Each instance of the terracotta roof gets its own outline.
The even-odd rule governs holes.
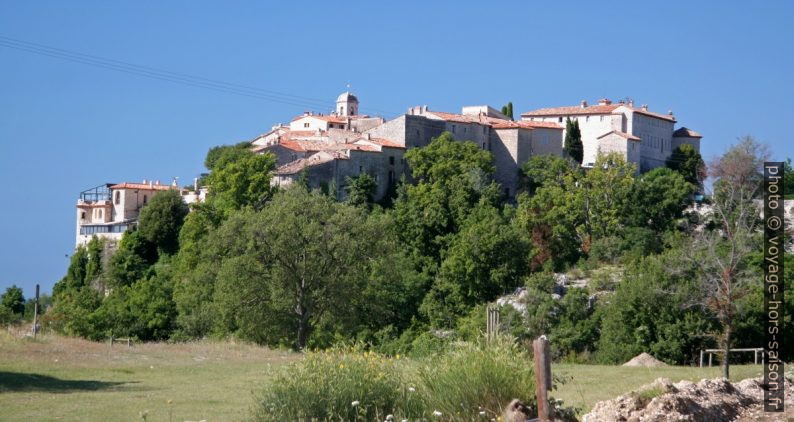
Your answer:
[[[598,137],[597,139],[600,139],[605,137],[611,134],[616,134],[619,136],[632,141],[641,141],[641,138],[621,131],[615,130],[612,131],[608,132]]]
[[[681,127],[673,132],[673,137],[685,137],[698,138],[702,138],[702,135],[695,131],[687,128],[685,127]]]
[[[669,121],[675,121],[675,116],[656,113],[645,110],[641,108],[631,107],[627,104],[623,103],[615,104],[604,104],[584,106],[571,106],[544,108],[522,113],[521,117],[543,117],[558,116],[581,115],[588,115],[611,114],[619,108],[624,107],[634,112]]]
[[[514,128],[524,128],[526,129],[541,128],[563,129],[560,125],[552,122],[513,121],[482,115],[466,115],[442,112],[434,111],[428,111],[427,114],[432,114],[443,120],[447,121],[465,123],[474,123],[493,127],[497,129]]]
[[[367,139],[366,137],[362,137],[355,140],[354,142],[358,142],[361,141],[370,143],[378,145],[384,147],[393,148],[406,149],[405,146],[397,142],[388,139],[382,138],[371,138]]]
[[[346,118],[330,115],[320,115],[315,114],[311,115],[300,115],[292,119],[293,122],[304,118],[313,118],[324,121],[332,123],[346,123]]]
[[[552,122],[528,121],[505,121],[503,120],[499,122],[495,122],[491,123],[491,126],[496,129],[523,128],[528,129],[543,128],[563,130],[562,126],[556,123]]]
[[[583,107],[581,106],[572,106],[543,108],[520,114],[523,117],[537,117],[565,115],[581,115],[604,114],[611,114],[616,109],[625,104],[611,104],[607,105],[592,105]]]
[[[322,151],[354,150],[369,151],[379,151],[379,149],[373,146],[348,143],[338,143],[314,141],[294,140],[285,140],[268,147],[281,146],[290,150],[303,152]]]
[[[349,159],[349,157],[343,153],[336,151],[323,151],[306,158],[293,161],[282,166],[277,169],[276,173],[280,175],[285,175],[294,174],[308,167],[322,164],[340,159]]]
[[[176,186],[168,185],[164,185],[136,183],[125,182],[125,183],[118,184],[110,186],[110,189],[126,189],[149,190],[159,190],[161,191],[173,189],[180,189]]]

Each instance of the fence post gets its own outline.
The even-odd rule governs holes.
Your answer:
[[[713,353],[709,352],[709,367],[713,366],[712,365],[712,359]]]
[[[498,333],[499,327],[499,311],[497,307],[492,305],[489,305],[486,310],[487,314],[487,324],[486,328],[487,342],[489,343],[493,342],[496,338]]]
[[[702,368],[703,366],[704,351],[702,349],[700,352],[699,367]]]
[[[538,420],[541,422],[546,422],[550,421],[550,410],[548,407],[548,397],[547,393],[552,387],[549,342],[545,336],[542,336],[533,341],[533,350],[536,390],[536,397],[538,409]]]

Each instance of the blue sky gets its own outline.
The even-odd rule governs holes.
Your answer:
[[[102,183],[178,177],[183,185],[202,171],[203,156],[211,146],[247,140],[308,109],[329,112],[335,97],[351,83],[365,113],[395,115],[413,105],[426,104],[434,110],[458,111],[462,105],[487,104],[499,107],[511,100],[517,113],[545,106],[573,105],[582,100],[633,98],[637,104],[647,103],[653,111],[673,110],[680,123],[704,134],[702,154],[708,159],[721,152],[738,137],[750,133],[769,145],[776,158],[794,157],[794,144],[789,141],[790,124],[794,121],[794,31],[789,21],[794,12],[794,3],[700,2],[401,2],[383,6],[370,2],[215,2],[193,1],[145,2],[0,2],[0,35],[53,47],[327,102],[325,109],[294,99],[288,104],[208,90],[80,64],[0,46],[0,166],[4,203],[0,210],[0,290],[17,283],[29,297],[38,282],[47,293],[65,271],[75,240],[75,202],[80,191]]]

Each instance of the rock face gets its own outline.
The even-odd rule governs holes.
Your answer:
[[[668,366],[663,362],[658,360],[652,356],[644,352],[639,355],[633,358],[627,362],[623,364],[623,366],[634,367],[651,367]]]
[[[660,379],[635,391],[611,400],[597,403],[593,410],[582,418],[582,422],[597,422],[624,421],[628,422],[699,421],[786,421],[794,416],[794,409],[787,405],[785,413],[763,413],[763,396],[762,379],[747,379],[735,384],[723,378],[717,379],[704,379],[697,383],[686,381],[672,384],[666,379]],[[785,403],[790,404],[794,398],[794,387],[790,378],[785,381]]]

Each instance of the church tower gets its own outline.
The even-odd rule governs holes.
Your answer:
[[[340,94],[336,102],[336,111],[337,115],[342,116],[354,116],[358,114],[358,107],[359,103],[356,96],[349,92],[345,92]]]

